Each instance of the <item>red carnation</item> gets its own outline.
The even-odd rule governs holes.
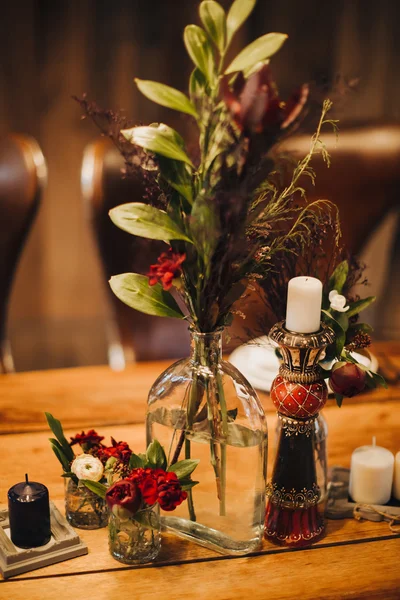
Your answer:
[[[102,441],[104,437],[97,434],[97,433],[93,428],[86,433],[83,430],[81,434],[77,433],[74,437],[71,438],[70,445],[71,446],[78,444],[86,447],[83,449],[87,450],[95,446],[100,446]]]
[[[158,501],[162,509],[169,511],[173,510],[187,498],[187,493],[182,490],[181,486],[176,474],[172,472],[166,472],[162,469],[138,468],[132,471],[128,478],[136,484],[140,490],[144,501],[149,505],[153,505]]]
[[[237,76],[232,89],[229,87],[228,78],[223,79],[224,89],[223,96],[226,104],[231,113],[236,124],[246,135],[254,133],[276,133],[280,130],[285,129],[295,121],[300,114],[308,98],[309,88],[306,84],[300,87],[286,103],[282,102],[278,94],[276,86],[272,79],[271,72],[268,65],[264,65],[261,69],[249,76],[247,81],[241,71]]]
[[[107,490],[105,498],[109,508],[112,510],[115,506],[123,508],[133,514],[135,514],[139,508],[141,503],[141,494],[136,484],[126,478],[115,483]]]
[[[175,473],[171,472],[167,473],[166,472],[164,477],[159,477],[158,482],[158,501],[162,509],[166,511],[172,511],[187,498],[187,493],[183,491]]]
[[[101,449],[100,458],[107,462],[108,458],[113,457],[122,462],[126,464],[129,463],[130,458],[132,454],[132,451],[127,443],[122,441],[118,442],[111,437],[112,446]]]
[[[182,270],[181,265],[186,258],[186,254],[174,253],[170,247],[167,253],[166,251],[160,255],[157,260],[157,264],[151,265],[149,273],[147,275],[149,278],[149,285],[153,286],[159,282],[162,284],[164,290],[168,291],[171,287],[174,279],[180,277]]]
[[[342,362],[338,362],[333,367],[329,382],[331,387],[335,393],[348,397],[353,397],[362,391],[365,388],[366,372],[356,365],[357,364]]]

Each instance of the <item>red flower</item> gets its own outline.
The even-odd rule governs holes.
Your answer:
[[[158,502],[163,509],[167,511],[172,511],[187,498],[187,493],[182,490],[180,483],[175,473],[171,472],[166,472],[162,469],[138,468],[132,471],[128,478],[136,484],[140,490],[144,500],[148,505],[152,505]]]
[[[122,441],[118,442],[111,437],[112,446],[100,449],[99,457],[106,462],[110,457],[114,457],[118,460],[126,464],[129,463],[130,458],[132,454],[132,451],[127,443]]]
[[[366,374],[364,370],[363,370],[353,363],[338,362],[333,367],[329,383],[334,392],[343,396],[352,397],[362,391],[365,387]]]
[[[136,484],[126,478],[115,483],[107,490],[105,498],[110,511],[115,506],[123,508],[133,514],[135,514],[139,508],[141,503],[141,494]]]
[[[231,113],[236,124],[245,134],[269,132],[276,133],[280,130],[285,129],[299,116],[307,100],[309,91],[308,85],[304,84],[295,92],[287,103],[282,102],[278,94],[276,86],[272,79],[269,65],[264,65],[260,70],[254,73],[246,80],[242,72],[237,75],[232,90],[226,77],[223,81],[224,87],[224,100]]]
[[[181,265],[186,258],[186,254],[174,253],[170,247],[167,253],[166,251],[160,255],[157,260],[157,264],[151,265],[149,273],[147,275],[149,278],[149,285],[153,286],[159,282],[162,284],[164,290],[168,291],[171,288],[173,280],[181,275]]]
[[[183,491],[175,473],[171,472],[170,473],[166,473],[164,477],[159,477],[158,482],[158,501],[162,509],[166,511],[172,511],[187,498],[187,493]]]
[[[70,443],[70,447],[76,444],[90,448],[94,446],[100,446],[102,441],[104,437],[97,434],[97,433],[93,428],[86,433],[83,430],[81,434],[77,433],[73,438],[72,436]]]

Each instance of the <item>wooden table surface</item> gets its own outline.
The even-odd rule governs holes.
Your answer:
[[[48,600],[87,597],[111,600],[129,597],[136,600],[196,598],[231,599],[284,599],[400,598],[400,536],[391,532],[387,523],[360,522],[348,520],[327,521],[327,536],[309,549],[289,550],[264,543],[260,551],[251,556],[228,558],[169,535],[164,535],[161,554],[154,564],[138,567],[126,566],[112,559],[108,552],[106,529],[78,532],[89,548],[88,555],[0,581],[0,600]],[[0,376],[0,504],[5,504],[7,490],[28,472],[31,479],[45,483],[55,504],[63,510],[64,481],[60,476],[60,468],[48,445],[49,433],[43,412],[48,410],[63,421],[67,436],[94,426],[105,436],[127,441],[138,453],[145,450],[144,420],[146,397],[150,385],[168,363],[140,363],[120,373],[113,372],[107,367],[94,367],[4,375]],[[348,467],[353,449],[370,441],[375,434],[378,443],[394,452],[400,451],[400,384],[396,379],[400,370],[400,343],[383,343],[373,346],[384,372],[392,382],[388,390],[381,389],[346,401],[340,410],[329,400],[324,412],[329,428],[329,463]],[[275,417],[268,395],[260,395],[266,410],[270,433],[269,473],[272,467]]]

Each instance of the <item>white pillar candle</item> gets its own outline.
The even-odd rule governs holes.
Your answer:
[[[373,445],[368,445],[360,447],[354,450],[351,460],[351,464],[349,488],[349,493],[351,497],[355,502],[360,503],[383,505],[390,501],[393,478],[394,456],[389,450],[375,445],[375,438],[373,438]]]
[[[304,276],[299,276],[290,280],[288,286],[288,294],[287,305],[286,322],[285,326],[288,330],[299,333],[313,333],[319,331],[321,320],[322,290],[323,289],[322,282],[316,278]]]
[[[392,492],[394,497],[398,500],[400,500],[400,450],[396,455],[395,457],[394,472],[393,491]]]

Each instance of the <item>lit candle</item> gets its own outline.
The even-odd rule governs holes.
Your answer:
[[[382,505],[388,503],[391,497],[391,493],[393,477],[394,459],[393,453],[382,447],[376,445],[376,440],[374,436],[373,444],[360,447],[354,450],[351,460],[349,491],[351,498],[358,503],[375,504]]]
[[[285,327],[290,331],[301,333],[313,333],[320,330],[322,297],[322,282],[316,278],[303,276],[293,278],[289,281],[288,288],[287,310]]]
[[[398,500],[400,500],[400,451],[396,454],[395,458],[394,473],[393,490],[392,492],[394,497]]]
[[[41,546],[49,542],[51,538],[49,498],[48,489],[43,484],[29,481],[26,474],[26,481],[15,485],[9,489],[8,494],[9,521],[10,525],[11,540],[17,547],[24,548],[31,548]]]

